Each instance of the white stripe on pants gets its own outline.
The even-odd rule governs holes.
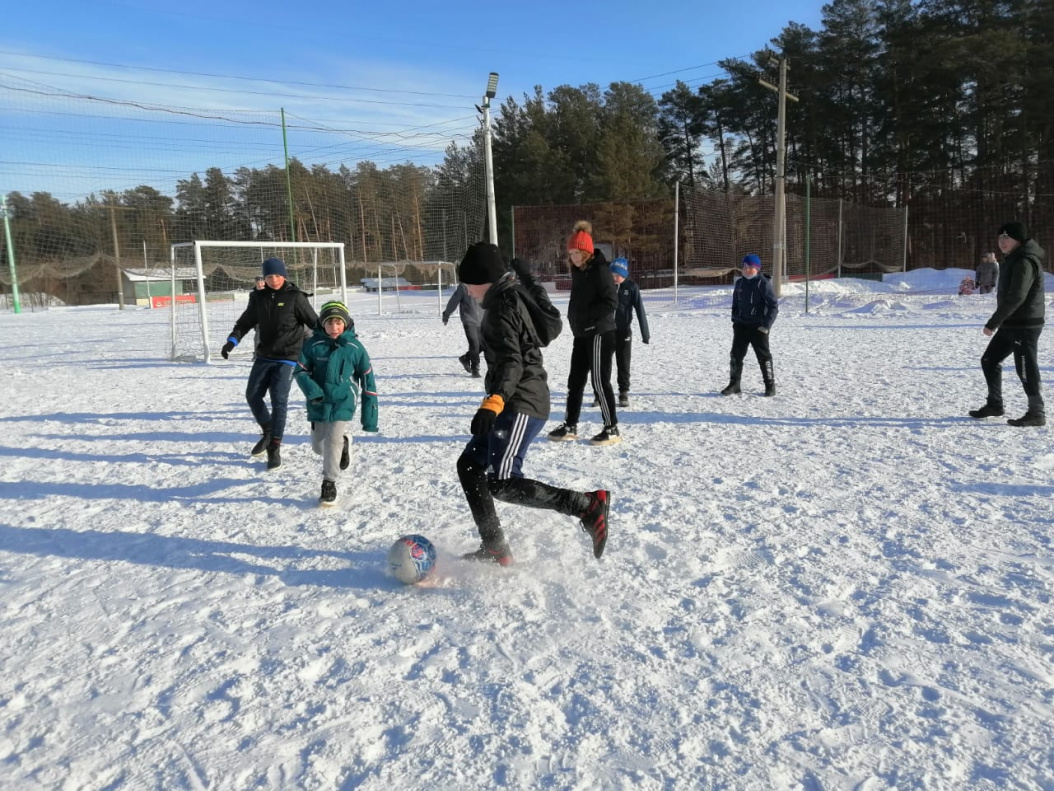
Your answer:
[[[325,480],[337,481],[341,472],[339,464],[343,449],[343,441],[348,421],[337,421],[335,422],[313,422],[311,432],[312,450],[323,457],[323,476]]]

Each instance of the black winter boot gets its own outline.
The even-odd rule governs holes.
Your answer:
[[[990,417],[1000,417],[1004,415],[1004,409],[1002,404],[993,404],[989,402],[979,409],[969,411],[969,416],[976,419],[982,419]]]
[[[281,440],[272,439],[266,448],[267,460],[267,470],[274,470],[280,468],[282,464],[280,452],[280,444]]]
[[[729,383],[721,392],[722,397],[741,393],[740,383],[742,372],[742,360],[737,360],[734,358],[730,358],[730,379]]]
[[[251,452],[251,457],[255,458],[259,458],[265,455],[267,451],[267,447],[270,443],[271,439],[271,429],[270,425],[261,427],[262,434],[261,438],[254,446]]]

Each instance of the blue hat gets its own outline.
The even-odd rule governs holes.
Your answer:
[[[628,278],[628,261],[623,257],[618,257],[611,262],[609,267],[613,275],[618,275],[624,278]]]
[[[281,259],[272,257],[265,260],[262,265],[262,271],[264,276],[273,275],[279,275],[283,277],[288,277],[287,271],[284,263]]]
[[[742,264],[751,266],[760,270],[762,267],[761,260],[759,256],[755,254],[748,254],[742,259]]]

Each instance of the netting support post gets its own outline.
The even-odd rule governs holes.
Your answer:
[[[11,280],[13,307],[14,314],[19,314],[21,312],[18,280],[15,259],[15,252],[9,219],[9,214],[6,202],[6,194],[0,196],[0,214],[3,218],[6,248],[9,264]]]
[[[836,278],[842,278],[842,252],[843,230],[843,199],[838,198],[838,217],[837,240],[837,261]]]
[[[905,204],[904,209],[903,238],[902,267],[903,272],[907,272],[908,242],[908,231],[909,207]]]
[[[177,357],[177,334],[176,311],[176,248],[174,245],[170,247],[170,287],[169,304],[170,312],[171,344],[172,350],[170,359],[175,360]]]
[[[209,341],[206,295],[203,270],[203,264],[200,244],[195,240],[194,250],[198,289],[199,313],[203,344],[203,360],[207,365],[211,360],[211,353]]]
[[[679,234],[680,181],[676,181],[675,185],[674,208],[673,245],[673,286],[674,304],[678,305],[678,296]]]

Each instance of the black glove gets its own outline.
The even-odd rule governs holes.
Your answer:
[[[479,408],[475,414],[472,420],[470,429],[473,436],[481,438],[488,436],[493,426],[497,416],[495,412],[489,409]]]
[[[224,345],[221,350],[221,354],[224,359],[229,359],[229,355],[231,351],[235,348],[236,344],[232,341],[227,341]]]
[[[449,324],[448,323],[449,317],[444,315],[442,318],[442,323],[445,325]]]
[[[533,274],[531,273],[529,264],[522,259],[516,257],[511,260],[511,267],[519,279],[525,286],[529,288],[533,286],[535,282]]]

